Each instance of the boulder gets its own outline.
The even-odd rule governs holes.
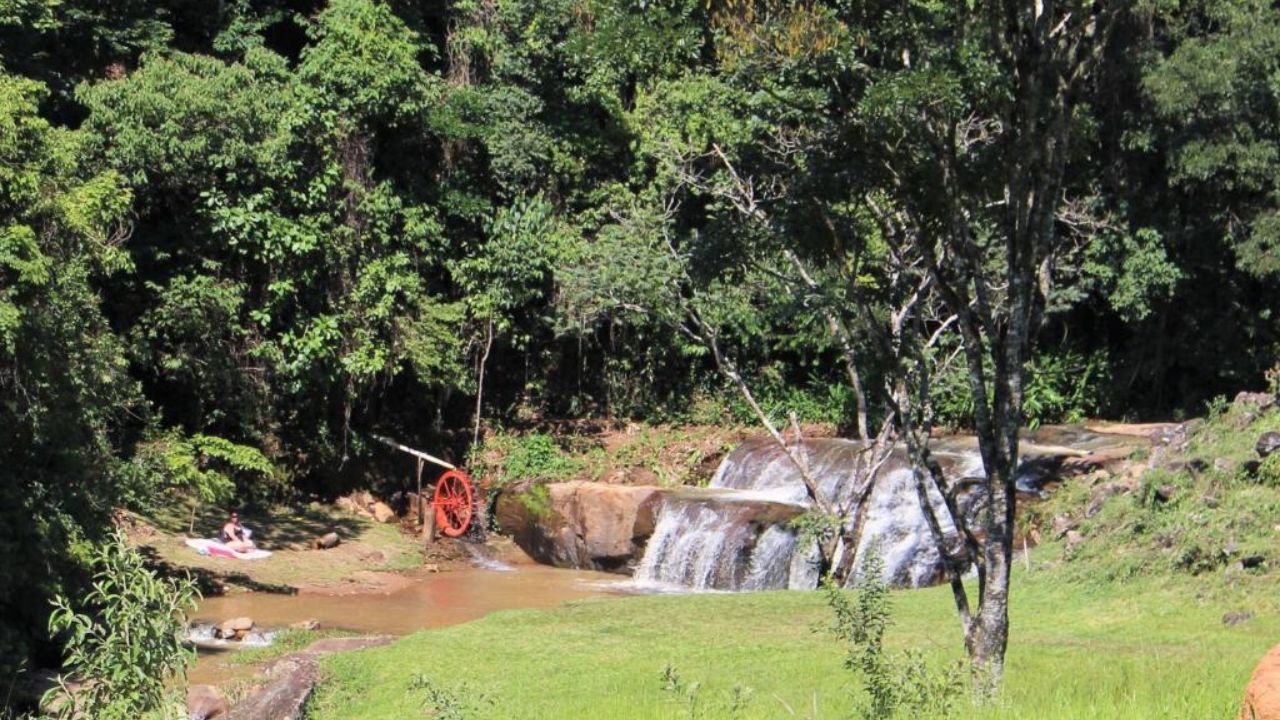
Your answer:
[[[1111,482],[1098,486],[1093,492],[1089,504],[1084,513],[1087,518],[1092,517],[1098,513],[1107,500],[1117,495],[1130,492],[1130,488],[1127,484],[1119,482]]]
[[[1229,627],[1233,627],[1237,625],[1248,621],[1254,618],[1255,614],[1251,611],[1235,611],[1224,614],[1222,620],[1223,624]]]
[[[226,716],[230,708],[228,701],[221,691],[215,685],[190,685],[187,691],[187,707],[189,720],[209,720]]]
[[[1273,453],[1280,449],[1280,432],[1272,432],[1262,434],[1255,445],[1255,450],[1259,457],[1264,459]]]
[[[374,501],[370,507],[370,511],[374,519],[380,523],[388,523],[395,522],[397,518],[396,514],[390,506],[380,501]]]
[[[344,496],[336,499],[334,502],[335,507],[348,513],[355,515],[368,515],[367,510],[359,504],[357,500],[352,496]]]
[[[313,542],[313,547],[318,550],[329,549],[337,546],[340,542],[340,536],[335,532],[330,532],[326,534],[318,537]]]
[[[318,665],[314,657],[304,654],[295,654],[281,659],[271,664],[265,672],[268,682],[233,708],[228,715],[228,720],[302,720],[305,716],[305,707],[319,679]]]
[[[1267,652],[1255,668],[1246,689],[1239,717],[1240,720],[1280,720],[1280,644]]]
[[[318,640],[306,647],[302,652],[312,655],[322,655],[346,652],[387,645],[396,638],[389,636],[369,636],[363,637],[327,638]]]
[[[254,627],[254,621],[249,617],[238,617],[226,620],[219,624],[216,634],[219,638],[226,639],[238,639]]]
[[[626,572],[628,563],[638,560],[649,537],[654,529],[656,514],[662,499],[669,491],[659,487],[571,482],[545,485],[545,491],[526,484],[504,491],[497,500],[495,517],[500,527],[512,536],[516,543],[536,560],[555,566],[621,572]]]
[[[1265,410],[1274,406],[1277,400],[1276,396],[1270,393],[1264,392],[1252,392],[1244,391],[1237,394],[1233,401],[1233,406],[1238,409],[1250,409]]]
[[[1059,539],[1065,536],[1069,531],[1074,529],[1076,525],[1068,515],[1061,514],[1054,517],[1052,523],[1054,539]]]

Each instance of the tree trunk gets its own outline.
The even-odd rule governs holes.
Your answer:
[[[477,372],[478,379],[474,417],[474,424],[472,448],[478,447],[482,416],[482,402],[485,374],[487,362],[494,339],[493,320],[489,319],[486,326],[486,341]]]
[[[1004,660],[1008,639],[1009,620],[1008,615],[1008,597],[1011,563],[1011,555],[990,546],[986,554],[985,587],[976,614],[972,619],[966,634],[965,643],[970,660],[976,691],[980,700],[989,700],[997,693],[1003,676]]]

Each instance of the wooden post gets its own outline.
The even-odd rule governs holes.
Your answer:
[[[425,545],[434,542],[435,517],[434,508],[426,503],[422,487],[422,478],[425,462],[420,456],[417,460],[418,515],[421,524],[420,533]]]
[[[425,461],[420,457],[416,459],[416,486],[417,508],[418,520],[422,527],[422,531],[425,531],[425,513],[424,509],[425,505],[422,493],[422,477]]]
[[[422,537],[425,545],[429,545],[433,543],[435,538],[435,529],[436,521],[434,505],[428,505],[428,509],[423,518]]]

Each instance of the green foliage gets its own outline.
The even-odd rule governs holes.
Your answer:
[[[235,496],[265,500],[278,499],[283,489],[278,482],[279,472],[259,449],[231,442],[223,438],[199,434],[188,437],[170,429],[138,444],[135,457],[120,470],[128,480],[128,504],[136,509],[155,510],[161,503],[185,500],[194,506],[227,503]]]
[[[1026,425],[1033,428],[1045,423],[1076,422],[1097,414],[1103,409],[1108,386],[1111,380],[1108,361],[1104,352],[1097,352],[1087,355],[1074,350],[1040,354],[1031,363],[1026,373],[1023,407]],[[949,373],[939,378],[934,391],[934,405],[937,418],[944,426],[967,427],[972,421],[974,406],[967,374],[961,363],[951,364]]]
[[[523,507],[535,517],[542,519],[550,519],[552,515],[552,508],[550,500],[550,494],[545,484],[534,484],[519,495],[518,500]]]
[[[541,433],[531,433],[524,435],[497,436],[494,451],[502,454],[503,458],[498,473],[491,479],[496,487],[523,480],[557,481],[566,479],[581,469],[581,460],[566,453],[552,436]]]
[[[115,467],[128,444],[127,433],[144,409],[137,381],[130,375],[123,344],[104,312],[101,286],[128,270],[130,261],[119,245],[128,233],[123,221],[131,198],[115,171],[91,172],[81,161],[86,135],[53,126],[39,112],[47,90],[39,83],[0,71],[0,528],[0,640],[8,650],[0,658],[0,674],[7,674],[44,640],[49,598],[58,592],[76,593],[88,542],[105,526],[111,506],[120,501],[122,490]]]
[[[836,520],[827,514],[814,510],[810,510],[788,521],[788,526],[795,530],[800,541],[815,541],[820,543],[833,537],[838,530]]]
[[[719,701],[703,701],[703,683],[698,681],[690,682],[684,680],[675,667],[668,663],[661,672],[660,677],[663,691],[670,694],[672,702],[682,705],[682,717],[692,720],[698,720],[702,718],[726,718],[737,719],[744,715],[752,699],[753,692],[751,688],[736,682]]]
[[[1275,489],[1280,487],[1280,453],[1273,453],[1260,462],[1256,471],[1256,482],[1264,487]]]
[[[61,687],[50,691],[45,700],[61,698],[58,718],[90,717],[105,720],[123,720],[154,712],[166,717],[181,714],[185,705],[172,681],[184,681],[186,667],[194,658],[194,651],[185,645],[186,613],[195,608],[197,594],[193,580],[161,579],[144,566],[142,557],[130,547],[122,534],[117,534],[98,547],[93,554],[94,580],[91,590],[74,605],[66,597],[57,596],[49,622],[50,632],[66,635],[66,663],[84,682],[76,692],[71,692],[63,678]]]
[[[408,692],[420,696],[419,708],[423,716],[443,720],[466,720],[477,717],[487,708],[494,704],[494,700],[486,694],[477,692],[467,684],[463,683],[452,689],[442,686],[425,673],[417,673],[408,682]]]
[[[1236,258],[1241,267],[1258,276],[1280,272],[1280,229],[1275,201],[1276,179],[1270,168],[1280,157],[1280,140],[1274,120],[1278,99],[1274,90],[1280,34],[1280,10],[1260,2],[1232,2],[1189,7],[1184,14],[1187,34],[1170,53],[1148,67],[1143,83],[1162,121],[1168,122],[1173,152],[1171,180],[1193,192],[1217,224],[1232,238]]]
[[[907,651],[895,659],[885,649],[885,634],[892,623],[888,586],[883,582],[883,561],[875,550],[866,554],[861,564],[853,603],[830,578],[824,578],[821,589],[835,618],[828,631],[848,644],[845,667],[857,672],[866,692],[865,702],[856,709],[857,716],[867,718],[918,717],[946,717],[952,714],[964,692],[963,673],[958,665],[941,670],[931,669],[920,652]]]
[[[160,0],[0,0],[0,508],[0,636],[14,662],[40,639],[48,596],[72,593],[113,506],[185,498],[271,500],[299,491],[342,492],[368,460],[361,436],[374,428],[436,446],[472,417],[480,359],[485,356],[484,418],[599,417],[673,422],[754,423],[757,418],[724,376],[727,366],[753,388],[767,416],[851,427],[855,401],[829,321],[847,323],[875,417],[884,415],[874,398],[896,358],[876,337],[901,295],[887,230],[871,206],[928,217],[928,235],[959,217],[971,222],[983,266],[1002,262],[1007,179],[1026,157],[1008,105],[1012,78],[984,26],[997,4],[589,0],[453,2],[227,0],[209,8]],[[1263,1],[1195,2],[1093,8],[1124,16],[1074,101],[1060,203],[1045,216],[1065,246],[1040,286],[1048,327],[1034,342],[1023,407],[1029,425],[1112,411],[1146,415],[1196,411],[1207,398],[1261,385],[1280,348],[1276,99],[1280,11]],[[484,475],[561,480],[590,468],[542,438],[520,440]],[[938,422],[967,426],[974,403],[960,363],[934,386]],[[1145,495],[1139,509],[1164,523],[1175,513]],[[928,141],[939,127],[954,130],[953,156]],[[1205,520],[1228,543],[1226,517]],[[958,172],[963,194],[941,189]],[[1161,538],[1196,525],[1160,526]]]

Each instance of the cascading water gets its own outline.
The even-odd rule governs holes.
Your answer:
[[[819,551],[814,540],[802,541],[787,521],[805,512],[811,504],[796,466],[775,443],[763,440],[747,442],[727,455],[706,491],[688,490],[668,498],[660,509],[656,526],[635,575],[637,582],[720,590],[811,589],[818,584]],[[858,556],[876,544],[883,559],[885,581],[897,586],[916,587],[939,581],[941,561],[920,506],[911,469],[897,451],[884,466],[867,502]],[[853,441],[821,438],[804,443],[810,473],[825,496],[847,506],[860,485],[855,473],[861,446]],[[974,451],[942,447],[934,452],[951,478],[980,476],[982,463]],[[944,500],[934,492],[929,501],[940,509]],[[944,523],[945,533],[954,533],[954,528]]]
[[[636,572],[636,580],[641,583],[677,585],[701,589],[735,589],[743,584],[753,549],[764,524],[754,517],[753,508],[739,498],[714,500],[707,498],[689,498],[674,496],[665,501],[643,558]]]

